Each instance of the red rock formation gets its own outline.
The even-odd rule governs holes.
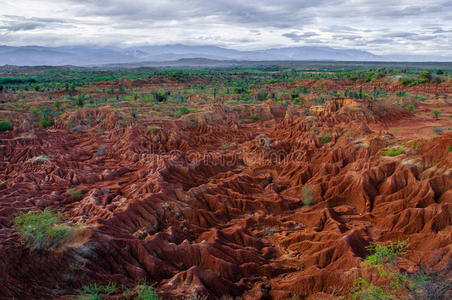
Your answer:
[[[361,275],[368,280],[377,280],[375,274],[361,263],[367,252],[365,247],[370,243],[410,239],[410,250],[406,258],[408,265],[424,264],[433,267],[444,265],[452,256],[452,174],[452,153],[446,149],[452,142],[452,134],[433,138],[416,149],[410,149],[405,140],[389,136],[369,128],[403,118],[414,122],[416,117],[398,108],[371,107],[342,100],[328,105],[314,118],[292,108],[286,110],[267,103],[257,109],[214,105],[205,111],[185,116],[177,121],[161,121],[155,131],[146,131],[146,124],[127,125],[112,112],[104,109],[85,109],[63,116],[52,129],[23,133],[0,133],[0,271],[0,294],[7,298],[55,298],[71,294],[82,285],[95,281],[102,283],[111,281],[129,286],[141,280],[156,283],[161,295],[169,298],[204,295],[211,299],[240,296],[246,299],[285,299],[292,296],[305,297],[315,295],[344,295],[353,281]],[[12,225],[13,216],[22,211],[45,208],[59,209],[65,213],[66,222],[80,225],[71,241],[51,252],[40,254],[24,249]],[[383,157],[380,151],[397,144],[405,145],[406,152],[396,157]],[[314,203],[310,206],[302,205],[306,187],[311,190]],[[73,187],[84,191],[80,199],[70,197],[66,190]],[[238,122],[249,117],[251,113],[259,114],[263,120],[256,123]],[[322,144],[320,134],[330,134],[331,140]],[[356,104],[364,111],[351,111],[346,108]],[[95,155],[104,144],[104,152]]]

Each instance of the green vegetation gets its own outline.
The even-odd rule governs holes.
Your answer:
[[[419,78],[419,83],[423,83],[430,82],[432,80],[432,76],[430,72],[428,71],[424,71],[422,72],[421,73],[421,74]]]
[[[154,133],[160,129],[162,128],[159,126],[152,125],[148,125],[147,127],[147,131]]]
[[[110,283],[106,285],[98,285],[97,283],[93,283],[82,287],[82,288],[77,291],[79,295],[78,300],[99,300],[107,298],[116,294],[122,293],[123,297],[119,297],[118,299],[130,299],[134,293],[136,295],[132,299],[139,300],[158,300],[160,299],[158,295],[154,286],[143,283],[136,286],[133,290],[129,289],[123,291],[114,283]]]
[[[13,223],[15,228],[25,243],[26,246],[32,250],[43,251],[62,244],[72,235],[73,229],[72,227],[62,223],[62,214],[60,213],[55,215],[49,210],[47,209],[41,212],[36,212],[30,211],[14,218]]]
[[[327,134],[326,134],[322,136],[321,135],[320,140],[322,144],[326,144],[330,142],[331,140],[331,136]]]
[[[7,131],[12,130],[13,127],[11,122],[7,120],[1,120],[0,123],[0,132],[3,131]]]
[[[101,285],[97,285],[97,283],[95,283],[85,286],[78,290],[77,291],[80,295],[78,299],[81,300],[99,300],[103,299],[103,296],[109,296],[115,293],[117,289],[117,288],[116,284],[112,283],[108,283],[110,284],[103,286]]]
[[[261,120],[261,117],[255,114],[251,114],[249,117],[250,120],[255,121]]]
[[[414,113],[415,106],[413,105],[408,105],[407,104],[406,109],[412,113]]]
[[[183,115],[191,113],[196,112],[196,109],[194,108],[190,108],[185,106],[181,106],[180,108],[179,106],[174,114],[177,117],[179,117]]]
[[[436,120],[440,119],[439,118],[439,115],[443,113],[442,112],[441,110],[433,110],[432,109],[431,114],[435,116]]]
[[[138,286],[137,295],[135,298],[137,300],[156,300],[160,299],[154,287],[149,285],[143,284],[142,284]]]
[[[448,148],[448,152],[452,152],[452,145],[449,145]]]
[[[442,299],[450,288],[452,288],[452,280],[445,274],[437,273],[427,274],[420,266],[420,270],[411,274],[401,271],[398,265],[399,258],[408,250],[408,244],[406,241],[400,241],[396,243],[391,243],[387,246],[381,245],[371,245],[366,248],[373,253],[365,259],[363,263],[375,268],[379,274],[380,278],[384,279],[382,284],[376,285],[367,281],[360,277],[355,281],[350,293],[350,299],[370,300],[403,299]]]
[[[65,191],[70,195],[71,198],[79,199],[81,198],[83,193],[82,190],[73,188],[69,188]]]
[[[305,206],[309,206],[313,204],[315,204],[315,199],[313,195],[312,188],[309,186],[304,186],[303,189],[303,197],[302,202]]]
[[[388,156],[393,157],[397,156],[404,152],[404,148],[402,147],[398,147],[394,148],[390,148],[392,149],[382,151],[382,155],[384,156]]]

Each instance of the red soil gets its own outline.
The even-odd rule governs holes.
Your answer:
[[[244,299],[286,299],[292,296],[315,298],[347,294],[349,286],[359,276],[372,281],[378,280],[375,272],[362,263],[368,244],[409,239],[410,247],[404,261],[407,270],[419,264],[436,269],[452,260],[452,152],[447,151],[452,142],[452,133],[428,137],[422,132],[417,139],[414,134],[420,128],[439,122],[450,127],[452,118],[427,121],[426,114],[411,114],[397,106],[390,109],[377,108],[342,100],[328,105],[313,118],[296,109],[267,104],[253,107],[213,105],[204,112],[187,115],[178,120],[153,122],[161,128],[147,132],[145,123],[123,126],[114,112],[104,109],[81,109],[75,114],[66,116],[52,129],[0,133],[0,294],[5,299],[55,298],[73,294],[76,288],[93,281],[104,283],[111,281],[131,285],[143,279],[156,283],[161,296],[171,298],[201,294],[213,299],[229,296],[240,296]],[[38,254],[25,249],[12,226],[13,215],[23,211],[48,207],[64,211],[68,222],[81,225],[72,240],[52,252]],[[382,157],[381,151],[396,145],[404,146],[404,153],[395,157]],[[303,206],[303,186],[311,187],[316,202],[310,206]],[[84,191],[82,200],[71,198],[65,191],[72,186]],[[86,126],[80,131],[67,131],[67,123]],[[51,160],[38,163],[29,159],[46,154]],[[252,113],[261,116],[262,121],[251,123],[248,117]],[[320,141],[321,134],[331,135],[331,141],[325,144]],[[107,146],[105,155],[95,155],[101,145]],[[347,109],[354,106],[362,106],[362,110]],[[401,128],[396,134],[392,128]]]

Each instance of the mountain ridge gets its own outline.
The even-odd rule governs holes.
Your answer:
[[[452,61],[446,57],[433,57],[429,60],[426,56],[407,55],[405,60],[400,55],[388,56],[379,56],[367,51],[352,49],[339,49],[323,46],[308,46],[272,48],[260,50],[249,50],[245,51],[212,46],[198,46],[178,44],[173,45],[143,46],[121,48],[117,47],[73,46],[48,47],[42,46],[0,46],[0,65],[36,66],[41,65],[59,66],[64,65],[85,66],[147,62],[155,62],[176,61],[182,59],[192,59],[196,58],[228,61],[232,60],[243,61],[314,61],[318,60],[329,61],[416,61],[417,56],[419,61]]]

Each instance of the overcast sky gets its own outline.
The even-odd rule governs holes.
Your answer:
[[[219,1],[211,0],[38,0],[0,0],[0,45],[34,45],[51,46],[87,44],[129,46],[149,44],[172,44],[176,43],[218,46],[243,50],[249,50],[288,46],[318,45],[366,50],[378,54],[419,54],[452,56],[452,0],[426,0],[422,1],[402,0],[259,0],[252,1],[236,0]]]

